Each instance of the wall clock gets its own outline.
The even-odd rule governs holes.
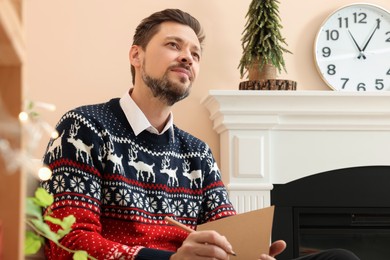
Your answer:
[[[390,14],[387,10],[375,5],[363,3],[356,3],[339,8],[334,12],[324,21],[319,30],[315,39],[314,52],[316,66],[322,78],[328,86],[335,90],[348,91],[379,91],[390,90]]]

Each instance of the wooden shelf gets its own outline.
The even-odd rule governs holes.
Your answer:
[[[25,56],[25,49],[23,35],[23,30],[21,25],[20,10],[21,6],[20,1],[0,0],[0,66],[9,66],[18,65],[22,64]]]
[[[22,14],[22,0],[0,0],[0,98],[3,106],[1,112],[5,113],[17,122],[17,118],[22,106],[23,78],[23,72],[22,68],[25,57],[25,52],[21,14]],[[0,156],[0,217],[2,242],[0,252],[2,252],[0,258],[5,260],[12,259],[20,260],[24,258],[23,250],[24,236],[24,219],[25,183],[24,177],[20,171],[9,173],[6,167],[6,163]],[[13,148],[20,148],[21,137],[17,135],[10,136],[0,131],[0,137],[7,139]]]

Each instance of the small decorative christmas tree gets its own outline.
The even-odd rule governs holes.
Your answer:
[[[243,54],[239,64],[240,73],[242,78],[248,73],[248,77],[250,81],[260,81],[276,79],[276,69],[280,73],[282,69],[286,72],[285,62],[283,56],[284,53],[292,53],[284,47],[282,46],[287,44],[280,31],[282,27],[278,9],[279,0],[253,0],[250,4],[249,9],[246,15],[247,21],[243,34],[242,40]],[[273,84],[269,82],[265,82],[266,85]],[[240,90],[242,84],[240,82]]]

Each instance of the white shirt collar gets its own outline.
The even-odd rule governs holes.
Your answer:
[[[130,96],[132,89],[130,91],[125,93],[120,99],[120,105],[126,117],[136,136],[140,134],[142,131],[146,130],[152,133],[160,135],[164,134],[167,130],[171,130],[172,136],[174,131],[173,126],[173,115],[171,111],[169,117],[169,118],[167,123],[162,131],[160,132],[154,127],[150,123],[142,111]]]

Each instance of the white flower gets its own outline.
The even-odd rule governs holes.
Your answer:
[[[171,213],[172,211],[170,206],[171,204],[171,199],[166,199],[166,197],[162,203],[162,209],[163,209],[165,213]]]
[[[209,200],[207,202],[208,207],[212,210],[219,205],[220,198],[214,193],[209,196],[208,197]]]
[[[42,184],[42,188],[43,188],[47,191],[51,190],[50,189],[50,186],[48,182],[47,181]]]
[[[225,201],[229,201],[228,195],[227,191],[223,191],[222,194],[224,202]]]
[[[97,199],[100,200],[101,198],[101,193],[100,186],[96,181],[92,181],[92,183],[90,187],[92,194],[93,192],[92,196]]]
[[[145,201],[145,206],[146,210],[152,213],[157,209],[157,200],[156,202],[155,198],[151,197],[147,197],[147,199]]]
[[[56,176],[55,177],[53,183],[53,188],[55,189],[56,193],[59,193],[64,191],[65,183],[65,181],[62,175],[58,175]]]
[[[134,193],[133,196],[134,204],[139,208],[143,208],[143,200],[142,196],[138,193]]]
[[[120,192],[116,193],[116,200],[119,204],[119,205],[123,206],[127,206],[128,203],[130,199],[130,195],[128,191],[125,189],[119,189],[119,191]]]
[[[82,193],[85,189],[85,185],[81,178],[79,177],[73,177],[70,181],[71,187],[73,187],[75,192]]]
[[[172,209],[173,213],[177,216],[181,215],[182,211],[183,213],[184,205],[182,203],[182,201],[176,200],[175,200],[172,205]]]
[[[111,193],[108,192],[110,191],[106,188],[104,188],[103,191],[103,203],[105,204],[109,204],[109,203],[111,199]]]
[[[190,217],[196,217],[198,213],[199,207],[196,202],[191,201],[188,205],[188,210]]]

